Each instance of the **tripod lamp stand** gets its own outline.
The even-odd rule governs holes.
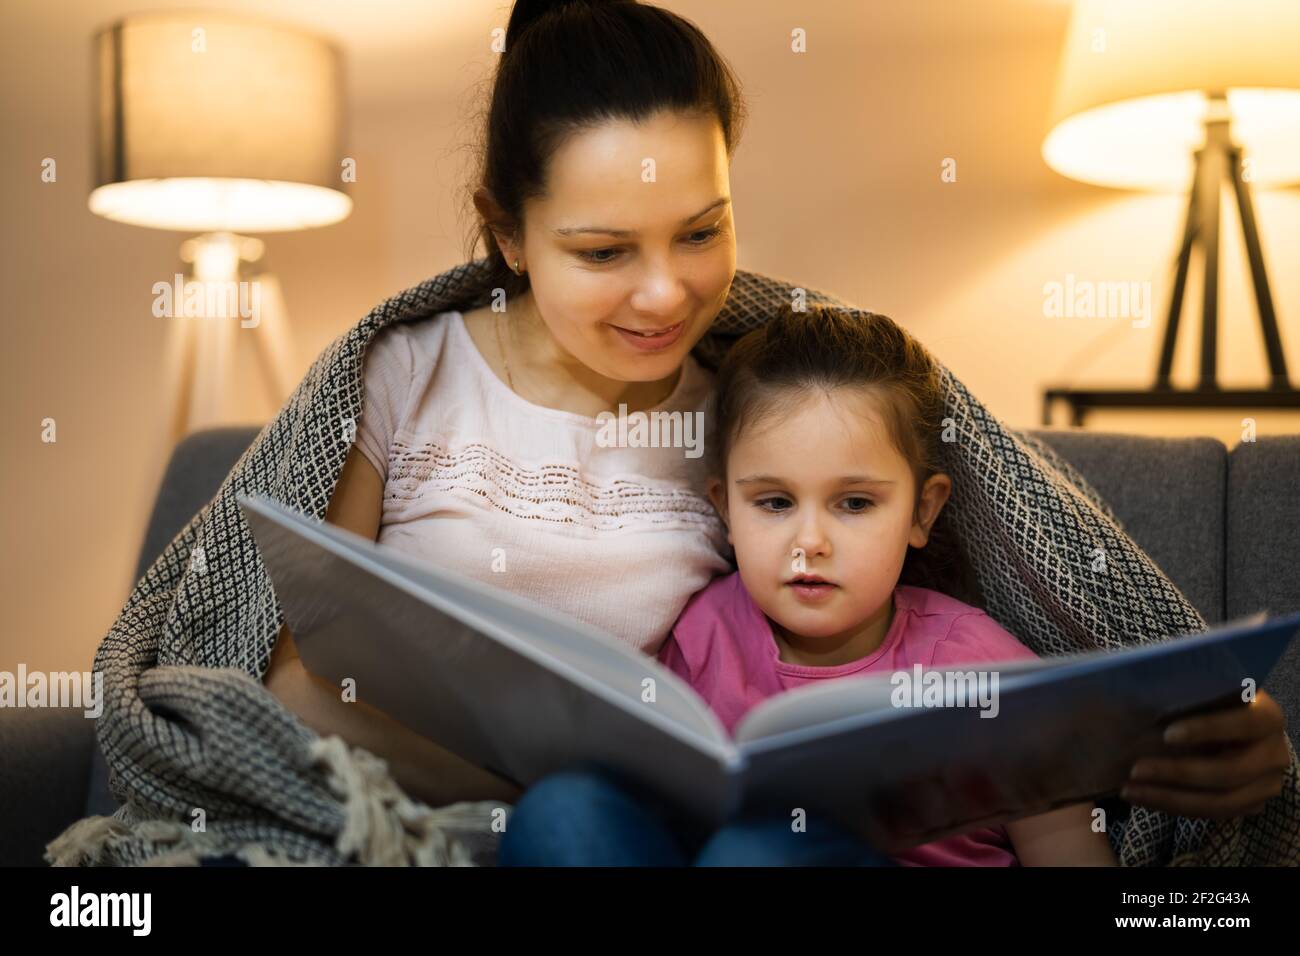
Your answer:
[[[1096,408],[1192,409],[1300,408],[1300,392],[1290,383],[1252,197],[1252,188],[1300,183],[1300,4],[1279,0],[1087,0],[1076,5],[1068,33],[1050,131],[1043,145],[1044,160],[1056,171],[1081,181],[1121,188],[1188,192],[1188,202],[1154,382],[1147,389],[1050,387],[1044,393],[1043,424],[1050,424],[1054,402],[1065,401],[1077,426]],[[1268,384],[1260,388],[1226,389],[1217,381],[1220,212],[1225,186],[1238,209],[1269,374]],[[1193,252],[1200,254],[1202,280],[1199,379],[1193,388],[1175,388],[1171,373]]]

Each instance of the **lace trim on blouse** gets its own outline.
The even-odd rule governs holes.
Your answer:
[[[604,531],[686,525],[716,530],[722,526],[709,501],[688,489],[659,488],[618,477],[599,483],[584,479],[573,465],[547,464],[532,468],[522,467],[482,443],[475,442],[454,453],[431,440],[413,444],[399,435],[395,437],[390,450],[386,496],[396,501],[420,499],[432,489],[445,492],[462,491],[477,495],[486,505],[516,517]]]

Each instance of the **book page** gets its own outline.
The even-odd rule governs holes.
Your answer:
[[[507,591],[482,585],[473,579],[452,577],[449,573],[417,563],[402,552],[376,544],[371,556],[391,571],[442,596],[482,620],[490,621],[570,668],[575,683],[599,683],[704,738],[725,744],[728,738],[718,719],[689,685],[649,656],[643,655],[611,635]],[[645,699],[652,690],[654,701]]]
[[[731,753],[729,738],[717,717],[684,681],[649,657],[596,628],[513,593],[417,560],[412,556],[333,525],[308,519],[271,499],[259,497],[248,502],[254,509],[304,539],[301,551],[289,541],[282,546],[295,548],[294,562],[309,562],[322,569],[324,556],[309,554],[313,541],[328,540],[349,556],[348,561],[364,570],[378,568],[415,586],[428,604],[491,639],[513,646],[525,643],[531,655],[583,689],[620,702],[628,710],[642,715],[652,723],[667,723],[706,744],[711,753]],[[339,585],[354,589],[362,587],[360,580]]]
[[[851,677],[799,688],[768,699],[749,712],[736,728],[735,742],[742,743],[815,727],[829,727],[842,720],[876,714],[881,721],[905,713],[907,709],[895,707],[891,699],[896,687],[891,672],[879,672],[860,677]],[[1037,672],[1073,659],[1076,655],[1002,662],[983,661],[968,666],[960,665],[926,669],[958,671],[977,669],[998,671],[1000,681],[1020,674]]]
[[[655,789],[665,799],[709,820],[721,820],[737,799],[739,756],[717,720],[676,676],[611,637],[496,588],[453,575],[341,529],[290,513],[277,503],[240,496],[305,668],[332,686],[350,686],[361,700],[470,762],[524,786],[558,771],[592,764],[623,773]],[[654,695],[644,694],[645,680],[653,680]]]
[[[772,706],[738,729],[745,766],[743,805],[749,809],[816,808],[859,832],[885,853],[1117,791],[1135,760],[1163,750],[1162,733],[1168,722],[1186,714],[1240,703],[1247,680],[1262,685],[1300,627],[1300,613],[1268,621],[1252,615],[1207,631],[1119,649],[1091,651],[1020,662],[974,662],[969,669],[999,677],[949,697],[946,679],[934,699],[901,696],[876,710],[867,709],[881,700],[868,688],[843,697],[844,710],[836,711],[837,695],[825,690],[815,698],[800,690],[771,701]],[[949,675],[965,669],[956,664],[922,672]],[[836,684],[881,684],[876,680],[846,678]],[[798,728],[799,719],[824,720]],[[838,718],[855,704],[863,709]]]

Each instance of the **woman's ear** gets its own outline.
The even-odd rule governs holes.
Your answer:
[[[713,506],[720,516],[727,531],[727,542],[735,547],[731,537],[731,531],[728,516],[726,491],[724,482],[716,476],[710,476],[706,482],[706,493]]]
[[[927,479],[920,492],[914,519],[908,542],[913,547],[920,548],[926,546],[932,526],[950,496],[952,484],[950,477],[943,473],[936,473]]]
[[[478,213],[491,230],[501,252],[508,265],[512,265],[517,258],[522,260],[522,250],[515,227],[488,190],[480,187],[473,193],[473,200]]]

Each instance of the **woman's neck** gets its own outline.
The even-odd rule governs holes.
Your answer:
[[[664,401],[675,389],[682,373],[681,365],[666,379],[648,382],[626,382],[599,375],[566,350],[554,337],[536,309],[531,292],[527,292],[516,299],[506,320],[498,313],[489,313],[491,321],[500,323],[510,375],[516,392],[527,400],[536,404],[593,418],[603,411],[617,412],[620,404],[625,404],[629,413],[655,407]]]

